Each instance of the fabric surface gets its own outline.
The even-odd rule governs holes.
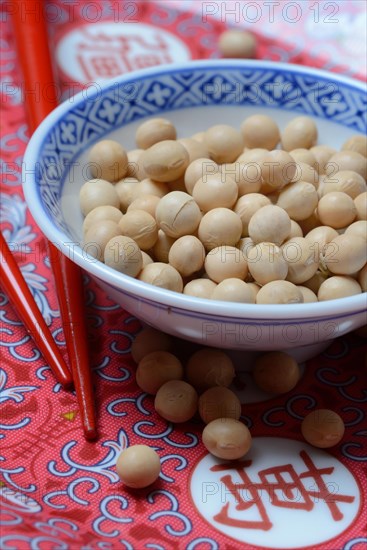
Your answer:
[[[62,390],[5,296],[0,291],[0,496],[1,500],[0,547],[5,550],[144,549],[229,550],[259,548],[312,548],[319,550],[362,550],[367,544],[367,502],[366,340],[354,332],[337,340],[323,354],[307,362],[298,386],[286,395],[243,405],[242,416],[252,433],[255,444],[244,465],[222,465],[206,453],[201,441],[202,424],[196,420],[176,427],[154,414],[153,399],[139,390],[134,379],[135,367],[129,347],[141,327],[139,321],[112,302],[107,295],[85,276],[85,307],[89,338],[90,362],[95,381],[99,436],[97,442],[84,441],[75,394]],[[65,357],[65,342],[44,239],[27,209],[21,186],[22,159],[29,138],[22,99],[23,91],[6,3],[2,3],[1,78],[1,228],[15,255],[24,276]],[[85,39],[84,53],[90,50],[91,38],[82,26],[114,20],[118,23],[150,24],[172,33],[193,58],[217,57],[216,41],[219,34],[231,22],[212,16],[204,28],[196,3],[113,2],[60,2],[49,2],[50,38],[64,95],[73,81],[77,87],[97,78],[111,76],[122,67],[107,62],[103,47],[77,81],[73,70],[80,70],[82,60],[70,49],[69,68],[57,56],[59,41],[76,29]],[[364,79],[364,66],[345,69],[345,62],[329,64],[333,49],[316,52],[309,42],[301,41],[302,48],[263,33],[260,25],[254,29],[259,40],[257,57],[328,68]],[[151,445],[160,455],[163,473],[153,486],[137,491],[127,490],[118,479],[114,465],[120,450],[135,443]],[[305,445],[300,432],[300,421],[313,408],[337,409],[345,421],[346,431],[342,443],[324,452]],[[363,19],[362,2],[350,2],[350,14]],[[224,2],[204,2],[206,9],[220,7]],[[236,382],[239,393],[246,384],[246,375]],[[171,57],[183,55],[174,45]],[[310,38],[301,24],[299,34]]]

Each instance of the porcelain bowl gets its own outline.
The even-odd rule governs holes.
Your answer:
[[[31,138],[24,160],[24,191],[30,210],[41,230],[60,250],[92,276],[111,298],[140,320],[175,336],[205,345],[252,352],[271,350],[287,350],[305,360],[316,354],[335,338],[366,324],[366,294],[324,302],[293,305],[256,305],[204,300],[155,287],[121,274],[89,256],[82,248],[82,215],[79,208],[78,192],[81,186],[90,176],[88,169],[88,150],[99,140],[105,138],[118,139],[128,149],[135,149],[134,136],[137,126],[149,117],[166,116],[176,125],[180,137],[189,136],[217,123],[231,124],[237,127],[249,115],[262,112],[274,117],[281,129],[293,117],[303,114],[312,116],[316,120],[319,131],[319,142],[338,148],[353,134],[366,132],[366,84],[337,75],[299,66],[259,61],[231,60],[207,60],[155,67],[126,75],[94,86],[69,99],[48,116]]]

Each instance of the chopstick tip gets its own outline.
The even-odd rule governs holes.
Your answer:
[[[95,427],[90,427],[88,428],[84,427],[84,435],[86,440],[91,441],[96,440],[98,436],[98,433]]]

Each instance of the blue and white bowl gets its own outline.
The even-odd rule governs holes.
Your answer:
[[[86,90],[60,105],[39,127],[29,143],[24,160],[25,176],[24,192],[31,212],[43,233],[69,257],[93,277],[118,304],[141,320],[170,334],[207,345],[240,350],[292,350],[304,359],[317,353],[333,339],[366,324],[366,294],[325,302],[294,305],[249,305],[199,299],[158,288],[121,274],[89,256],[82,248],[82,216],[79,206],[79,188],[88,178],[88,150],[99,140],[105,138],[118,139],[128,149],[135,149],[134,137],[137,126],[148,117],[164,116],[173,121],[179,132],[179,137],[189,136],[217,123],[227,123],[238,127],[244,118],[254,113],[265,112],[274,118],[281,128],[293,117],[302,114],[310,115],[317,121],[320,142],[338,148],[353,134],[366,132],[366,85],[337,75],[308,68],[269,62],[228,60],[224,61],[199,61],[178,65],[160,66],[129,74]]]

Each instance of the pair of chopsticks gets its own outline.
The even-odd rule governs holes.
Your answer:
[[[53,270],[71,369],[70,373],[13,256],[0,231],[0,273],[2,286],[26,327],[35,340],[57,379],[66,389],[74,383],[85,437],[90,440],[97,436],[92,379],[88,358],[87,336],[84,318],[83,286],[81,269],[58,251],[52,243],[48,243],[48,249]],[[43,0],[13,0],[10,5],[17,51],[23,74],[23,86],[28,117],[29,128],[32,133],[42,121],[57,105],[57,95],[54,81],[45,20]]]

